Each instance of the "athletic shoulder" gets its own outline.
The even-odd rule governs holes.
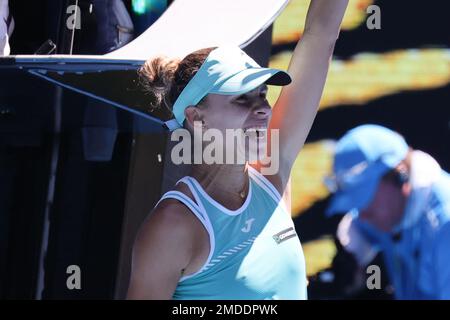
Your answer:
[[[196,218],[184,204],[175,199],[164,199],[156,206],[144,221],[139,232],[140,237],[152,234],[152,240],[176,242],[181,241],[185,241],[189,242],[195,240],[195,233],[198,222]]]
[[[176,200],[170,199],[164,199],[154,209],[143,222],[136,237],[133,248],[132,269],[129,289],[127,297],[131,299],[171,299],[178,282],[196,255],[195,250],[198,241],[196,237],[197,229],[196,222],[187,208]]]

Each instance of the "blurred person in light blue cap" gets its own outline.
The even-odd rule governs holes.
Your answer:
[[[189,172],[171,190],[164,194],[140,229],[135,242],[128,299],[247,300],[280,299],[298,300],[307,298],[305,261],[301,245],[289,211],[288,184],[292,166],[307,137],[319,105],[332,55],[348,0],[311,0],[302,37],[294,51],[287,71],[261,67],[239,47],[226,45],[198,50],[181,59],[158,57],[148,60],[140,71],[152,108],[165,108],[170,119],[165,126],[176,133],[196,132],[207,133],[210,128],[221,135],[231,130],[258,143],[258,149],[265,144],[276,145],[279,152],[270,159],[280,163],[272,174],[266,173],[263,162],[230,163],[202,161],[189,164]],[[267,85],[283,86],[278,99],[272,107],[267,100]],[[226,142],[217,143],[229,154],[237,154],[238,148]],[[271,139],[278,133],[279,139]],[[268,140],[262,133],[267,132]]]
[[[327,211],[329,215],[339,213],[346,214],[338,227],[337,236],[344,248],[354,255],[361,268],[366,267],[378,252],[382,253],[387,271],[397,299],[450,299],[450,177],[431,156],[421,151],[411,149],[401,135],[386,128],[376,125],[363,125],[351,130],[340,139],[336,146],[332,176],[328,177],[325,182],[330,190],[334,193]]]

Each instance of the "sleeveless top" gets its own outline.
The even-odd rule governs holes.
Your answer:
[[[305,263],[302,248],[289,212],[286,208],[279,193],[269,180],[255,169],[249,166],[249,188],[248,195],[242,207],[236,210],[229,210],[211,198],[194,178],[187,176],[180,180],[188,186],[196,202],[180,191],[170,191],[164,194],[160,201],[169,198],[176,199],[185,204],[200,221],[209,235],[210,251],[206,262],[196,273],[180,278],[172,299],[205,300],[238,300],[289,299],[307,299]]]

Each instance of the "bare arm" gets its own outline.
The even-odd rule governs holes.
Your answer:
[[[349,0],[312,0],[307,14],[305,31],[295,50],[288,69],[293,81],[290,85],[283,87],[280,95],[274,106],[270,129],[279,129],[280,170],[279,174],[282,184],[286,186],[292,166],[308,135],[318,109],[335,43],[339,35],[340,25]]]
[[[136,239],[133,250],[133,256],[131,277],[127,297],[127,299],[153,299],[164,300],[171,299],[181,276],[191,260],[194,245],[195,223],[193,216],[183,205],[180,204],[158,205],[158,207],[143,224]]]

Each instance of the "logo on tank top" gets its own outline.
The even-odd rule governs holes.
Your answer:
[[[273,238],[277,244],[279,244],[287,240],[296,236],[296,233],[294,228],[292,227],[289,228],[284,230],[274,235],[273,234]]]
[[[250,218],[252,219],[247,220],[245,226],[240,230],[245,233],[246,233],[250,232],[252,225],[255,220],[255,218]]]

